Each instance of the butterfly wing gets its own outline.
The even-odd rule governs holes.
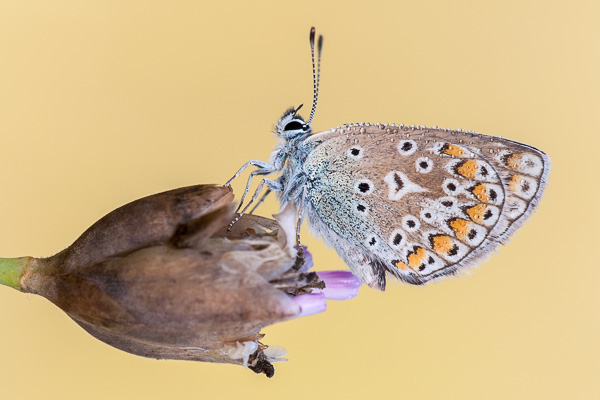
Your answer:
[[[356,124],[312,135],[301,146],[309,153],[303,165],[308,187],[305,205],[310,225],[336,250],[355,274],[372,287],[385,289],[385,271],[410,284],[421,284],[439,277],[454,274],[475,264],[492,251],[528,218],[540,199],[549,172],[549,159],[545,153],[531,146],[500,138],[469,132],[438,129],[380,125],[360,125]]]

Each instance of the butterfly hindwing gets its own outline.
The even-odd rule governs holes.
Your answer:
[[[541,196],[549,168],[547,155],[533,147],[495,137],[460,131],[380,125],[352,125],[312,135],[301,145],[311,150],[303,164],[309,186],[305,203],[311,224],[364,281],[380,282],[376,286],[382,289],[380,269],[384,269],[404,281],[419,284],[444,275],[452,274],[476,262],[491,251],[527,218]]]

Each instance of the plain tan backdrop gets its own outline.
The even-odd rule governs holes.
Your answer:
[[[510,243],[467,278],[454,278],[421,289],[392,282],[384,295],[363,287],[359,297],[349,302],[331,303],[326,313],[266,328],[266,343],[287,347],[290,361],[279,365],[271,381],[237,366],[152,360],[125,354],[93,339],[48,301],[0,286],[1,321],[0,395],[3,399],[320,398],[501,399],[595,399],[600,397],[599,261],[593,251],[598,248],[598,171],[600,84],[600,9],[598,1],[284,1],[230,2],[202,1],[43,1],[3,0],[0,4],[0,136],[1,152],[0,254],[5,257],[50,255],[64,248],[100,216],[133,199],[172,188],[199,183],[223,183],[249,158],[266,160],[275,143],[271,128],[286,107],[312,101],[308,30],[313,24],[325,37],[320,105],[314,123],[317,130],[356,121],[434,125],[474,130],[532,144],[546,151],[554,161],[549,186],[539,210]],[[345,268],[337,255],[303,232],[319,269]],[[273,199],[260,210],[265,216],[278,210]],[[245,177],[233,186],[239,193]]]

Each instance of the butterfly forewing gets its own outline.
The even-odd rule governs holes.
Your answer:
[[[311,223],[335,248],[358,276],[373,275],[373,283],[381,280],[381,267],[404,281],[420,284],[439,276],[451,274],[474,263],[492,250],[526,219],[541,196],[549,168],[547,155],[533,147],[504,139],[468,132],[426,128],[415,128],[391,125],[351,125],[312,135],[302,145],[311,150],[303,165],[309,186],[306,200]],[[338,242],[341,236],[344,245],[341,249]],[[372,284],[381,287],[381,282]]]

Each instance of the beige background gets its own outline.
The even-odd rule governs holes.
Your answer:
[[[598,284],[600,264],[594,252],[598,247],[598,171],[600,84],[600,8],[597,1],[344,1],[260,2],[54,1],[3,0],[0,4],[0,130],[1,156],[0,253],[6,257],[26,255],[45,256],[61,250],[97,219],[119,205],[148,194],[195,183],[223,183],[249,158],[266,160],[275,143],[271,128],[286,107],[312,101],[312,86],[307,35],[312,24],[325,36],[321,99],[314,126],[323,130],[347,122],[376,121],[470,129],[532,144],[546,151],[554,161],[549,187],[539,210],[507,246],[466,279],[452,279],[420,289],[392,282],[384,295],[363,287],[357,300],[331,304],[326,313],[267,328],[266,343],[287,347],[290,362],[277,365],[276,378],[269,380],[236,366],[150,360],[128,355],[94,340],[49,302],[0,286],[3,315],[0,330],[0,395],[3,399],[326,398],[493,399],[595,399],[600,397],[600,329]],[[320,269],[344,268],[337,255],[303,232]],[[265,216],[277,210],[273,200],[261,210]],[[239,193],[244,177],[234,185]]]

